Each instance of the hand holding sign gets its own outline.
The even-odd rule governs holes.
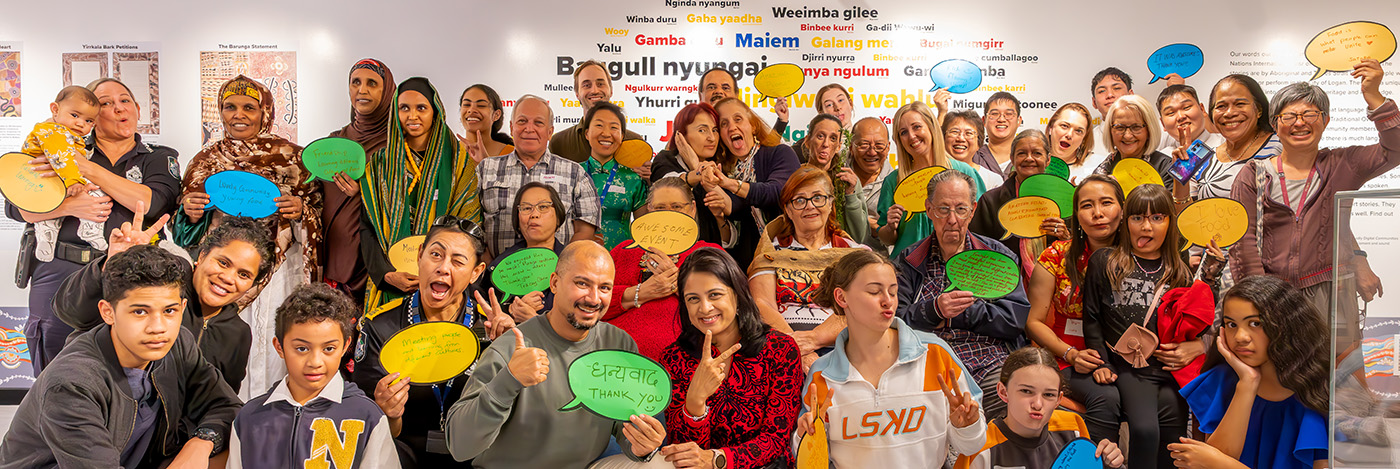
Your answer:
[[[570,364],[567,375],[569,388],[576,397],[558,410],[563,411],[574,410],[581,406],[595,414],[612,420],[629,421],[633,416],[642,415],[652,416],[661,413],[669,402],[671,387],[670,377],[661,365],[646,357],[632,352],[620,350],[596,350],[579,357]]]
[[[954,256],[947,261],[945,271],[950,284],[948,291],[956,289],[972,293],[975,297],[984,299],[999,298],[1014,292],[1020,281],[1020,273],[1016,262],[1008,256],[999,252],[988,250],[966,250]]]
[[[304,148],[301,155],[303,164],[310,174],[305,183],[317,179],[328,181],[334,181],[336,175],[342,173],[354,180],[360,179],[363,175],[366,163],[364,149],[359,143],[345,138],[335,137],[325,137],[312,142]]]
[[[653,150],[649,143],[641,139],[629,139],[623,141],[614,155],[614,159],[620,164],[629,168],[636,169],[641,167],[650,161],[654,155]]]
[[[674,255],[682,253],[694,246],[698,237],[698,226],[694,219],[683,213],[671,211],[655,211],[637,218],[631,223],[631,232],[635,241],[629,248],[638,247],[649,249],[655,249],[667,255]]]
[[[1191,244],[1204,247],[1208,247],[1213,239],[1220,247],[1227,247],[1239,241],[1245,233],[1249,223],[1244,205],[1237,201],[1227,198],[1207,198],[1195,202],[1183,209],[1177,218],[1176,223],[1181,233]]]
[[[1153,76],[1148,85],[1153,83],[1171,74],[1175,74],[1184,79],[1193,76],[1202,68],[1204,61],[1202,50],[1194,44],[1178,43],[1161,47],[1147,57],[1147,65]]]
[[[824,469],[829,467],[830,457],[824,419],[826,414],[832,403],[832,397],[834,393],[821,393],[815,381],[809,385],[807,403],[809,411],[800,418],[797,425],[798,434],[802,436],[797,452],[796,469]]]
[[[789,96],[797,92],[804,85],[805,77],[801,68],[797,65],[789,63],[771,64],[760,71],[754,76],[754,88],[764,97],[781,98]]]
[[[32,157],[22,153],[15,152],[0,156],[0,173],[7,176],[0,180],[0,192],[6,200],[22,210],[32,213],[48,213],[58,208],[66,196],[66,187],[62,179],[56,176],[44,177],[34,171],[29,163]]]
[[[1123,158],[1113,166],[1112,174],[1118,181],[1123,190],[1125,195],[1130,194],[1132,190],[1141,185],[1148,184],[1165,185],[1161,175],[1148,163],[1144,160],[1139,158]]]
[[[381,366],[389,373],[396,373],[415,384],[433,384],[447,381],[465,372],[478,358],[480,350],[480,341],[469,328],[459,323],[443,321],[432,321],[415,324],[396,332],[382,347],[379,357]]]
[[[558,261],[558,255],[551,250],[544,248],[527,248],[516,252],[502,259],[493,269],[491,275],[492,282],[497,289],[510,295],[519,296],[532,292],[541,291],[549,287],[550,274],[554,271]]]
[[[417,260],[420,249],[425,239],[425,235],[417,235],[404,238],[391,246],[387,254],[392,265],[397,272],[403,272],[416,276],[419,274]]]
[[[928,91],[932,92],[941,89],[946,89],[953,94],[964,94],[974,91],[979,88],[982,80],[982,70],[975,64],[969,61],[961,59],[949,59],[940,62],[929,69],[929,75],[935,86]]]
[[[1079,438],[1072,441],[1064,447],[1052,465],[1052,469],[1099,469],[1105,467],[1104,462],[1097,454],[1098,450],[1092,442],[1083,438]]]
[[[1393,56],[1397,48],[1397,42],[1394,33],[1385,25],[1368,21],[1356,21],[1335,26],[1322,31],[1309,42],[1304,51],[1306,59],[1318,69],[1309,80],[1314,80],[1330,71],[1351,71],[1356,63],[1364,59],[1373,59],[1379,62],[1385,62]]]
[[[276,199],[282,196],[277,186],[269,180],[259,175],[242,171],[223,171],[209,176],[204,183],[205,191],[209,196],[212,205],[204,207],[205,211],[214,206],[228,215],[256,218],[266,217],[278,211]]]
[[[548,356],[544,350],[532,347],[527,347],[523,334],[519,328],[513,328],[516,338],[515,348],[507,367],[512,376],[524,386],[528,387],[536,385],[544,381],[547,377],[550,365]]]
[[[946,169],[939,166],[931,166],[912,173],[899,182],[895,190],[893,200],[894,204],[901,205],[908,213],[924,213],[928,192],[927,188],[930,178]]]
[[[1023,238],[1035,238],[1044,236],[1040,227],[1046,218],[1056,218],[1060,217],[1060,211],[1054,201],[1041,196],[1023,196],[1010,200],[998,210],[998,219],[1007,233],[1006,238],[1013,235]]]

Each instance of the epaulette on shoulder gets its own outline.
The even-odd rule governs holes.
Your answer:
[[[382,305],[375,309],[365,316],[366,321],[372,320],[381,313],[392,310],[400,306],[403,302],[405,298],[398,298]]]

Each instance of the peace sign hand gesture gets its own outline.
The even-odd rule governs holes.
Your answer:
[[[131,222],[124,223],[117,229],[113,230],[109,238],[107,254],[109,257],[125,251],[133,246],[143,244],[150,244],[151,240],[156,237],[170,219],[170,214],[165,214],[146,230],[140,229],[147,210],[145,202],[138,202],[137,209]]]
[[[815,419],[819,416],[824,419],[828,410],[832,404],[832,398],[834,392],[828,392],[823,396],[820,392],[815,381],[809,385],[806,403],[810,411],[800,417],[797,423],[797,430],[799,435],[809,435],[815,432]]]
[[[950,412],[949,415],[950,421],[956,428],[965,428],[975,423],[979,417],[979,405],[969,394],[961,392],[957,387],[950,387],[940,374],[937,378],[940,388],[948,402]]]
[[[686,410],[693,416],[702,416],[708,398],[714,394],[727,377],[732,356],[742,347],[737,343],[717,356],[712,356],[712,350],[711,346],[712,334],[706,330],[699,363],[691,379],[686,398]]]

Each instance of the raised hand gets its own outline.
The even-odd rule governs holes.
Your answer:
[[[809,411],[801,416],[797,423],[797,430],[800,435],[811,435],[815,430],[815,419],[818,415],[825,420],[827,412],[832,404],[832,397],[835,393],[829,392],[823,395],[819,391],[815,381],[809,385],[807,396],[804,400],[808,407]]]
[[[723,383],[727,377],[732,356],[742,347],[737,343],[717,356],[712,356],[712,335],[710,331],[706,331],[699,362],[691,379],[686,398],[687,411],[696,410],[691,416],[697,416],[702,415],[706,400],[714,394]]]
[[[147,208],[145,202],[138,202],[137,209],[134,213],[133,221],[124,223],[110,234],[107,253],[109,257],[126,250],[135,245],[148,244],[159,234],[170,218],[170,214],[165,214],[149,228],[144,230],[140,228],[145,217]]]
[[[957,428],[965,428],[975,423],[980,416],[978,404],[969,393],[964,393],[956,387],[950,387],[943,378],[941,374],[936,377],[941,390],[948,402],[950,422]]]
[[[504,312],[498,300],[494,288],[489,291],[490,300],[488,303],[480,294],[480,292],[474,292],[476,304],[481,306],[485,318],[483,325],[490,340],[494,340],[506,331],[515,327],[516,323],[510,314]]]
[[[788,121],[789,115],[789,106],[786,98],[778,98],[774,100],[774,109],[779,121]]]
[[[543,296],[543,292],[531,292],[512,301],[509,308],[511,317],[518,322],[524,322],[536,316],[544,309]]]
[[[1376,109],[1386,101],[1380,91],[1380,87],[1384,74],[1381,64],[1374,59],[1365,59],[1354,65],[1351,77],[1360,79],[1361,92],[1371,110]]]
[[[548,356],[544,350],[526,346],[523,335],[518,328],[511,328],[516,337],[516,346],[511,359],[508,363],[508,370],[523,386],[528,387],[541,383],[547,378],[550,366]]]

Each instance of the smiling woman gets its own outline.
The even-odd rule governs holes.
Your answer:
[[[631,169],[618,163],[613,157],[622,145],[627,121],[622,109],[611,103],[599,102],[590,107],[584,118],[586,128],[585,135],[590,147],[590,158],[583,162],[583,167],[591,177],[602,207],[602,224],[595,238],[600,239],[604,247],[611,248],[631,239],[630,223],[634,214],[639,216],[645,213],[647,187],[643,179]]]
[[[362,298],[367,280],[367,270],[359,252],[360,236],[360,220],[363,211],[359,183],[343,173],[335,175],[335,181],[320,181],[325,200],[321,221],[326,232],[325,241],[326,254],[323,258],[324,276],[329,283],[350,294],[352,298]],[[329,136],[348,138],[357,142],[365,149],[366,155],[370,155],[387,145],[387,132],[392,112],[392,98],[395,94],[395,84],[391,70],[379,60],[367,58],[355,63],[348,77],[348,90],[351,103],[351,122]]]

